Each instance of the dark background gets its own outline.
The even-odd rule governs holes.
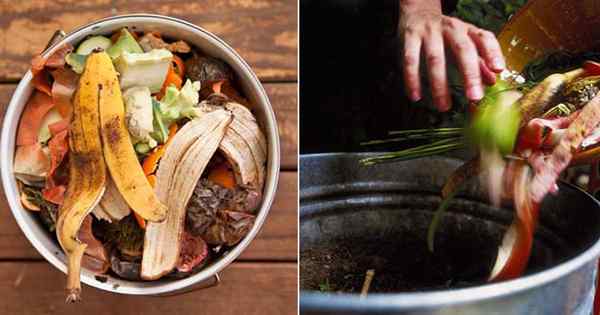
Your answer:
[[[439,124],[441,115],[422,103],[411,104],[404,94],[401,70],[399,66],[400,44],[397,34],[399,0],[300,0],[300,153],[364,151],[374,149],[360,145],[361,141],[380,138],[391,130],[420,128]],[[451,11],[456,1],[443,1],[445,13]]]

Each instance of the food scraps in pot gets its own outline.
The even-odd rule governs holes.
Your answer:
[[[267,152],[266,140],[254,116],[246,106],[251,103],[237,90],[235,73],[225,62],[207,55],[181,40],[166,38],[156,33],[139,34],[124,28],[110,34],[89,36],[75,47],[66,44],[49,57],[36,56],[32,62],[34,91],[21,115],[16,141],[14,168],[23,207],[37,214],[50,232],[55,232],[68,260],[67,302],[80,300],[80,272],[82,267],[102,277],[102,282],[114,277],[133,281],[152,280],[165,276],[175,279],[189,276],[203,269],[210,259],[217,259],[240,241],[253,226],[255,213],[261,202]],[[220,82],[215,90],[213,82]],[[203,83],[207,87],[200,93]]]

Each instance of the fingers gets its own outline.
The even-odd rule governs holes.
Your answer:
[[[446,63],[444,44],[448,45],[456,58],[459,70],[462,74],[466,97],[471,101],[479,101],[483,96],[483,84],[492,85],[496,82],[496,74],[504,70],[505,62],[500,47],[493,33],[479,29],[458,19],[442,16],[429,16],[429,19],[407,22],[410,27],[403,28],[404,37],[403,72],[407,96],[413,101],[419,101],[422,97],[422,89],[420,79],[420,72],[421,54],[426,61],[433,102],[440,111],[447,111],[451,106],[451,98],[447,80]]]
[[[406,92],[411,101],[415,102],[421,99],[421,92],[419,70],[421,45],[421,38],[415,34],[407,33],[404,43],[404,53],[403,60],[404,80],[406,88]]]
[[[463,79],[467,98],[472,101],[480,100],[483,96],[483,91],[481,79],[481,71],[479,65],[479,56],[476,48],[474,44],[464,31],[460,31],[462,26],[460,21],[450,21],[449,27],[444,30],[444,35],[447,42],[451,48],[457,61],[459,69],[463,75]]]
[[[451,100],[447,82],[446,63],[444,49],[444,41],[441,32],[431,32],[424,40],[423,47],[426,60],[433,101],[439,111],[446,111],[450,109],[451,105]]]
[[[496,82],[496,73],[494,72],[487,66],[485,61],[481,58],[479,60],[479,65],[481,73],[481,76],[484,83],[485,84],[489,86],[494,85]]]
[[[470,26],[468,30],[468,34],[469,36],[475,44],[479,53],[482,57],[486,64],[489,69],[497,73],[501,72],[505,67],[505,61],[499,44],[494,34],[488,31],[482,30],[478,28]]]

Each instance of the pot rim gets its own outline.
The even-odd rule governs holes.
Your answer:
[[[334,294],[325,294],[304,290],[300,290],[300,302],[301,308],[326,310],[353,309],[424,309],[442,306],[449,306],[496,298],[502,296],[512,295],[546,285],[576,271],[589,263],[595,263],[600,253],[600,237],[594,244],[577,256],[554,267],[515,279],[501,282],[485,284],[480,286],[447,290],[438,290],[422,292],[394,293],[377,293],[369,294],[367,298],[361,298],[359,294],[338,293]],[[300,154],[300,164],[303,159],[317,158],[362,157],[372,155],[379,152],[368,152],[354,153],[335,152],[329,153]],[[563,183],[579,191],[589,198],[600,207],[600,202],[588,193],[580,188],[568,183]],[[302,218],[302,208],[300,203],[299,219]],[[458,159],[447,158],[453,161]]]
[[[191,276],[181,279],[165,281],[126,281],[118,278],[118,286],[114,286],[110,281],[102,282],[95,279],[92,273],[82,270],[81,281],[90,286],[103,290],[116,293],[135,295],[157,295],[175,292],[197,285],[216,275],[236,259],[257,235],[265,220],[272,205],[277,187],[279,177],[280,161],[280,144],[278,128],[276,118],[266,93],[259,79],[242,57],[232,48],[217,36],[194,24],[174,17],[154,14],[139,13],[113,16],[97,20],[79,27],[70,32],[60,40],[44,51],[43,57],[47,57],[62,45],[80,36],[85,36],[90,33],[98,31],[101,23],[130,20],[137,23],[152,22],[158,23],[176,28],[185,28],[207,40],[231,57],[237,63],[244,75],[248,77],[253,89],[257,92],[259,104],[264,105],[265,119],[264,130],[268,137],[268,163],[266,171],[270,175],[266,180],[267,184],[263,189],[263,200],[252,228],[242,240],[226,254],[206,268]],[[41,240],[25,221],[25,210],[16,196],[16,184],[11,165],[8,158],[0,158],[0,166],[2,183],[10,209],[22,232],[41,255],[55,267],[64,273],[68,270],[64,261],[43,244]],[[10,146],[12,138],[8,129],[9,122],[21,114],[16,112],[17,100],[21,99],[30,87],[32,76],[30,68],[20,81],[12,96],[5,114],[0,141],[0,152],[15,152]],[[147,286],[135,286],[136,283],[143,283]]]

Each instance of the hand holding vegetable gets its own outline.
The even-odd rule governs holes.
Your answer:
[[[447,81],[445,49],[444,45],[448,45],[455,56],[459,69],[462,74],[467,98],[472,101],[477,101],[483,97],[482,82],[489,85],[495,83],[495,73],[501,72],[506,65],[499,45],[493,33],[481,29],[455,18],[442,15],[440,0],[400,0],[399,34],[403,40],[404,50],[403,57],[404,71],[407,93],[412,101],[417,101],[421,99],[421,89],[419,77],[419,67],[422,54],[427,64],[429,80],[434,103],[440,111],[446,111],[450,109],[451,105],[450,93]]]

